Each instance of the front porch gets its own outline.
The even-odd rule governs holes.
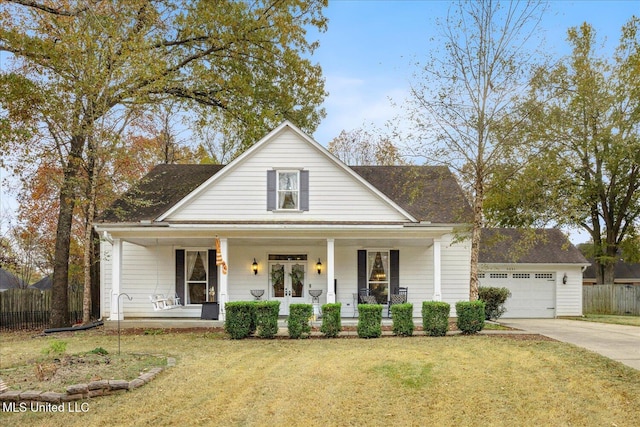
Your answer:
[[[219,239],[220,251],[228,269],[226,275],[216,263],[217,252],[214,248],[215,237],[198,236],[179,230],[166,229],[162,236],[149,238],[147,233],[124,236],[103,241],[103,282],[103,316],[111,320],[145,319],[147,325],[171,323],[175,318],[180,320],[175,327],[202,327],[204,320],[200,320],[203,302],[216,301],[219,305],[219,322],[225,320],[224,303],[254,299],[254,291],[263,291],[263,300],[281,300],[281,315],[287,316],[290,303],[341,303],[344,319],[357,319],[357,297],[359,289],[376,286],[379,303],[391,294],[393,286],[408,287],[408,302],[414,303],[414,316],[420,316],[420,301],[443,300],[442,279],[463,283],[468,279],[464,268],[449,269],[443,265],[445,259],[464,259],[468,250],[465,245],[453,244],[449,228],[415,227],[410,232],[400,227],[392,232],[388,230],[369,231],[364,238],[362,231],[344,230],[333,238],[321,237],[319,232],[282,230],[279,238],[273,238],[273,230],[253,230],[253,237],[248,237],[246,232],[229,233]],[[153,306],[149,299],[154,294],[178,295],[181,307],[170,310],[153,311]],[[372,268],[381,255],[385,266],[375,284],[370,277],[379,275]],[[466,295],[467,290],[462,288],[443,296],[455,301]],[[274,287],[275,269],[282,272],[284,286]],[[189,280],[196,278],[199,267],[204,271],[200,280]],[[321,292],[317,301],[312,295]]]

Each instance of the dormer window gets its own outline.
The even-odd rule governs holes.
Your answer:
[[[296,170],[287,169],[277,170],[267,170],[267,210],[271,211],[296,212],[309,211],[309,171],[304,169]]]
[[[278,210],[299,210],[299,171],[278,171],[277,206]]]

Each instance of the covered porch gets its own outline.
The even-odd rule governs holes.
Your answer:
[[[396,267],[400,286],[408,288],[408,302],[414,303],[414,316],[419,318],[422,300],[443,300],[443,273],[446,281],[458,277],[464,285],[469,273],[447,266],[446,259],[454,259],[462,254],[463,264],[468,247],[453,243],[452,229],[448,227],[405,227],[401,225],[362,229],[347,228],[318,231],[316,227],[308,227],[280,225],[277,230],[256,228],[249,230],[182,230],[178,227],[151,227],[144,229],[103,231],[103,256],[102,281],[103,285],[102,314],[111,320],[148,319],[171,322],[180,319],[200,325],[203,303],[216,302],[219,308],[218,322],[225,320],[224,304],[231,301],[252,300],[255,294],[262,293],[261,299],[281,301],[281,316],[287,316],[290,303],[341,303],[343,319],[357,319],[357,294],[362,287],[375,288],[380,303],[384,303],[392,290],[390,254],[395,253],[398,258]],[[180,304],[172,309],[154,311],[149,298],[153,294],[178,295]],[[467,289],[463,285],[461,293],[453,290],[448,299],[457,300],[464,298]],[[219,253],[228,269],[225,275],[222,265],[215,265]],[[382,270],[373,271],[375,264],[381,262]],[[363,276],[362,256],[366,264]],[[219,242],[219,252],[215,245],[216,237]],[[315,299],[312,293],[321,295]]]

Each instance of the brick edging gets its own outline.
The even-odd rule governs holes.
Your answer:
[[[38,402],[56,404],[97,397],[116,394],[136,389],[152,381],[165,368],[159,367],[154,367],[147,372],[130,381],[122,380],[102,380],[79,384],[71,385],[66,388],[66,393],[37,391],[33,390],[22,391],[18,390],[6,390],[0,393],[0,402],[9,402],[24,403]],[[167,367],[175,366],[175,359],[167,356]]]

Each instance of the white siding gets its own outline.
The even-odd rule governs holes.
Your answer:
[[[557,279],[556,290],[556,316],[581,316],[583,312],[582,304],[583,300],[582,270],[581,266],[570,266],[568,267],[559,269],[556,274]],[[568,279],[566,284],[562,284],[562,278],[566,271]]]
[[[154,293],[175,293],[175,246],[143,247],[124,242],[123,249],[121,292],[133,297],[132,302],[122,297],[124,318],[180,317],[187,318],[199,318],[202,306],[196,305],[162,311],[154,311],[148,297]],[[227,301],[252,300],[251,289],[265,289],[264,300],[270,297],[268,269],[268,254],[307,254],[307,274],[304,292],[304,302],[312,303],[308,288],[323,290],[319,304],[326,304],[327,290],[326,263],[326,246],[282,245],[275,247],[268,244],[252,245],[234,244],[234,240],[230,238],[228,254],[224,256],[228,266],[228,290]],[[433,247],[397,246],[392,248],[400,250],[400,285],[408,288],[409,302],[414,305],[414,317],[421,317],[422,302],[433,299]],[[455,302],[468,298],[468,245],[461,243],[451,245],[448,236],[442,243],[442,263],[443,299],[452,305],[452,316],[455,315]],[[342,243],[337,238],[335,248],[335,277],[338,283],[336,301],[342,303],[342,315],[349,318],[353,315],[353,293],[357,291],[357,250],[370,248]],[[110,244],[102,242],[103,255],[101,275],[102,279],[102,313],[105,318],[109,316],[111,284],[111,265]],[[254,256],[259,264],[257,276],[252,273],[251,266]],[[324,265],[321,275],[317,274],[315,266],[319,257]],[[207,249],[203,248],[183,248],[188,249]]]
[[[454,236],[448,235],[442,239],[441,247],[442,283],[442,301],[451,304],[451,309],[450,316],[455,317],[456,315],[455,304],[460,301],[469,301],[470,265],[470,241],[454,242]]]
[[[125,317],[200,317],[201,306],[184,307],[168,310],[154,311],[149,297],[153,294],[175,294],[175,261],[174,248],[170,246],[156,246],[144,247],[124,242],[122,252],[122,274],[120,288],[121,294],[126,294],[132,298],[131,302],[125,296],[121,297],[121,310]],[[102,284],[102,317],[109,318],[111,301],[111,245],[103,241],[103,258],[101,268]]]
[[[406,221],[405,217],[324,155],[315,147],[290,130],[286,130],[260,147],[238,165],[199,193],[191,200],[172,214],[167,219],[185,221],[244,220],[269,221]],[[266,178],[267,170],[276,169],[298,169],[303,168],[309,171],[309,211],[291,213],[266,211]]]
[[[508,302],[504,305],[509,309],[502,317],[507,318],[547,317],[570,316],[582,316],[582,277],[581,266],[549,264],[533,265],[505,264],[501,265],[484,265],[485,278],[481,279],[481,286],[506,287],[520,294],[517,302]],[[547,283],[533,278],[536,273],[550,273],[553,277],[553,283]],[[513,274],[531,274],[531,279],[514,279]],[[495,279],[490,278],[490,273],[503,273],[507,277]],[[562,283],[565,272],[567,276],[567,284]]]

